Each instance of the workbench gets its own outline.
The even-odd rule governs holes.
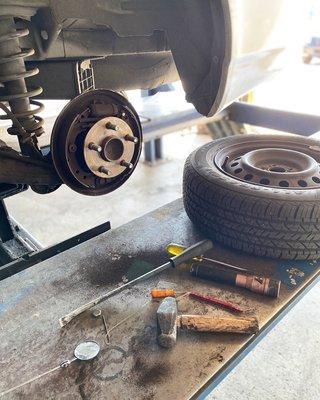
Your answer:
[[[125,399],[146,400],[204,398],[249,351],[306,292],[319,278],[319,263],[303,261],[282,261],[253,257],[217,245],[207,255],[246,268],[257,274],[268,275],[283,281],[279,299],[269,298],[238,288],[190,277],[188,265],[184,265],[143,282],[130,289],[126,290],[96,307],[100,309],[105,317],[110,337],[109,341],[101,318],[94,318],[91,310],[81,315],[61,329],[59,325],[59,318],[85,303],[113,288],[160,265],[167,260],[166,247],[168,243],[173,242],[190,245],[204,238],[195,229],[185,213],[180,199],[123,226],[99,235],[79,245],[52,257],[0,282],[0,393],[59,365],[61,361],[72,358],[75,346],[84,339],[95,339],[101,346],[101,352],[97,358],[89,362],[75,361],[67,368],[60,369],[4,397],[10,399],[93,399],[121,400]],[[261,330],[256,335],[218,334],[205,334],[179,331],[176,346],[171,350],[159,348],[156,339],[156,311],[159,303],[150,300],[150,289],[157,286],[173,287],[179,292],[194,291],[215,296],[236,303],[245,309],[245,316],[257,316]],[[229,312],[220,308],[191,300],[186,296],[178,299],[179,313],[230,316]]]

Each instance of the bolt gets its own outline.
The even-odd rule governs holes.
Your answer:
[[[74,144],[70,144],[72,145],[69,145],[69,151],[73,153],[76,152],[77,148],[78,147]]]
[[[122,112],[121,115],[124,119],[126,117],[126,113],[124,112]]]
[[[100,166],[98,170],[98,171],[107,175],[109,175],[110,172],[109,171],[106,167],[102,166]]]
[[[107,122],[106,124],[106,128],[108,129],[115,130],[115,131],[119,130],[119,127],[114,124],[110,122]]]
[[[47,31],[46,30],[42,30],[41,29],[40,34],[42,38],[42,39],[47,40],[49,39],[49,36]]]
[[[100,153],[102,151],[102,147],[92,142],[90,143],[89,143],[88,147],[91,151],[92,150],[96,151]]]
[[[132,169],[133,168],[133,164],[131,163],[129,163],[124,160],[123,159],[120,163],[120,165],[125,167],[129,169]]]
[[[135,144],[138,143],[138,138],[130,135],[128,134],[123,138],[127,141],[129,141],[135,143]]]
[[[101,309],[94,309],[92,312],[92,316],[96,318],[100,317],[102,313]]]

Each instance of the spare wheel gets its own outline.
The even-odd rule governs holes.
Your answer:
[[[243,135],[220,139],[202,146],[191,154],[185,163],[183,183],[183,196],[186,212],[193,223],[206,235],[216,241],[236,249],[260,256],[289,259],[318,259],[320,254],[320,142],[314,139],[291,135]]]

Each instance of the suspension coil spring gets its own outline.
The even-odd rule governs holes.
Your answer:
[[[40,73],[38,68],[26,69],[24,59],[34,54],[34,48],[20,48],[19,39],[29,34],[29,30],[16,28],[13,16],[0,16],[0,23],[2,27],[0,33],[0,102],[8,102],[10,106],[10,113],[3,104],[1,108],[6,111],[6,115],[0,115],[0,120],[11,119],[13,123],[12,127],[8,129],[8,133],[12,134],[19,135],[22,142],[28,141],[32,135],[39,136],[43,133],[43,128],[44,120],[40,116],[34,115],[44,110],[44,106],[41,102],[30,99],[42,93],[41,87],[27,89],[25,79]]]

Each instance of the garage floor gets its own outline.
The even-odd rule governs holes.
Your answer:
[[[7,203],[10,213],[44,245],[48,245],[57,242],[95,226],[110,219],[113,228],[181,196],[181,181],[184,159],[193,149],[210,140],[209,136],[197,134],[193,132],[184,132],[166,136],[164,141],[166,160],[153,167],[140,163],[132,177],[125,185],[115,192],[104,197],[90,198],[78,195],[64,186],[51,195],[41,196],[29,191],[8,199]],[[319,398],[320,388],[320,315],[318,308],[320,297],[320,287],[318,284],[283,320],[239,366],[223,382],[208,398],[208,400],[237,399],[279,399],[292,400],[301,399],[315,400]],[[283,76],[277,81],[257,91],[256,98],[258,104],[283,107],[296,111],[319,113],[320,96],[318,91],[310,89],[320,87],[320,65],[315,64],[310,66],[300,66]]]

